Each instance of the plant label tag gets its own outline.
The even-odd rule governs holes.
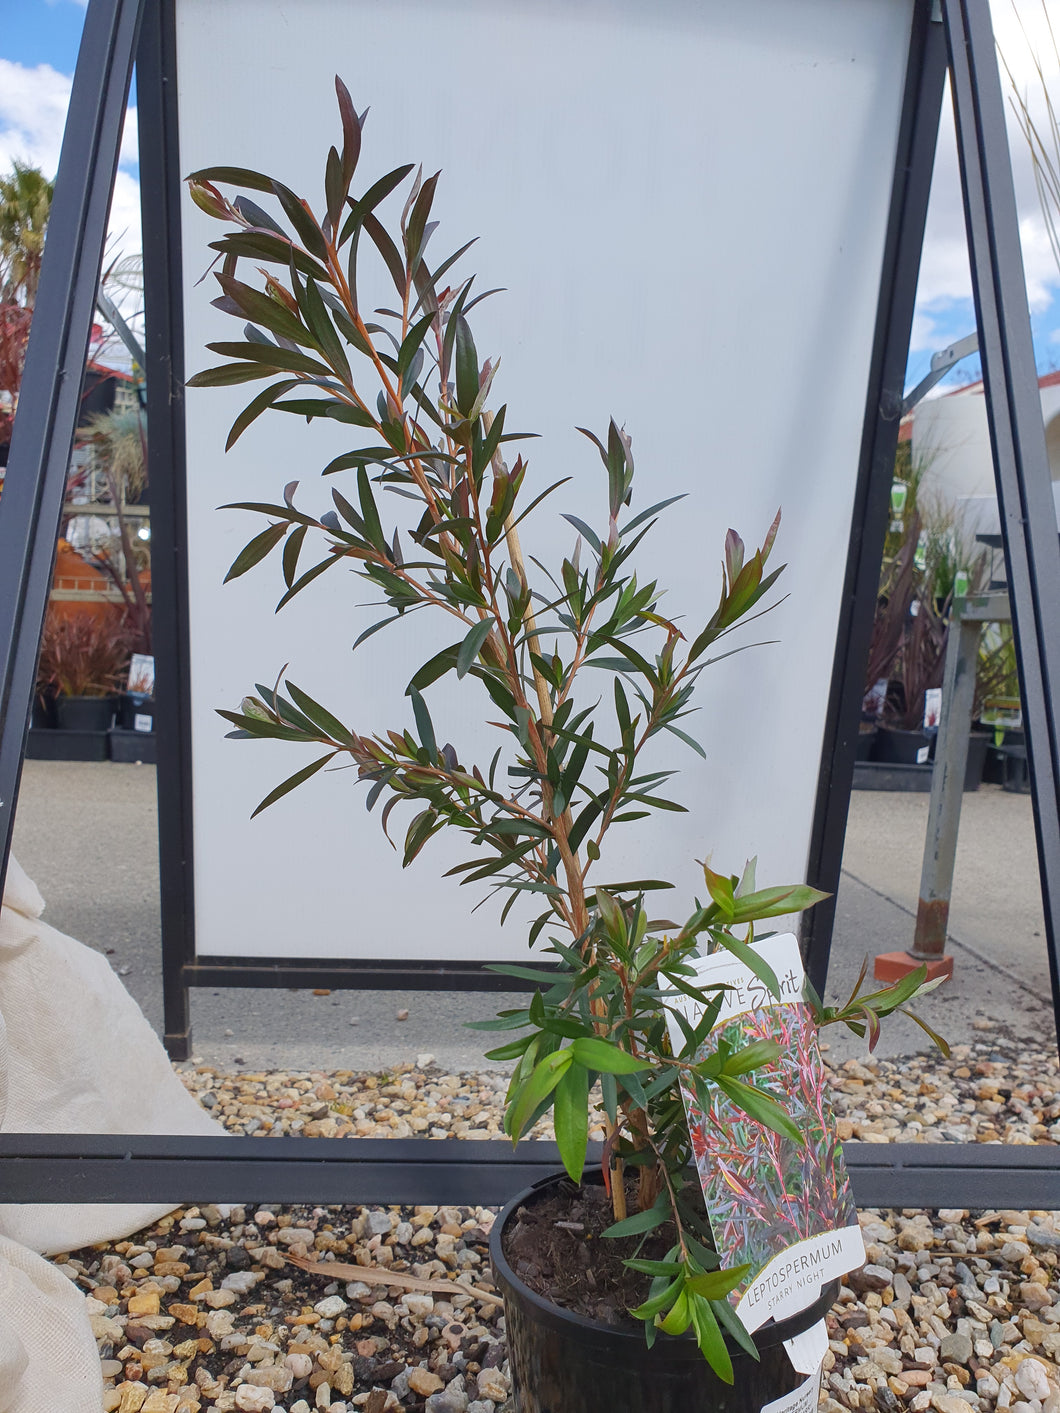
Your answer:
[[[785,933],[754,944],[755,953],[772,971],[779,989],[779,1001],[763,978],[727,950],[720,950],[695,961],[696,983],[707,991],[703,1002],[675,993],[667,1002],[695,1027],[719,987],[726,988],[713,1029],[695,1055],[699,1061],[719,1051],[733,1064],[724,1084],[708,1080],[697,1098],[691,1085],[682,1087],[694,1156],[718,1253],[726,1267],[749,1265],[749,1273],[728,1297],[749,1334],[773,1317],[781,1321],[815,1302],[824,1284],[864,1264],[864,1246],[829,1100],[813,1014],[803,999],[804,971],[796,937]],[[778,1102],[803,1136],[802,1143],[776,1132],[747,1111],[758,1106],[758,1092]],[[749,1045],[763,1040],[779,1047],[775,1058],[745,1074],[739,1071],[738,1053]],[[677,1020],[667,1015],[673,1053],[681,1053],[687,1043]]]
[[[150,733],[153,729],[153,715],[138,713],[134,715],[134,730],[138,732]]]
[[[828,1334],[826,1322],[822,1319],[808,1329],[790,1339],[784,1341],[784,1346],[796,1371],[808,1375],[813,1374],[821,1368],[828,1345]]]
[[[149,695],[153,693],[155,668],[153,655],[136,653],[132,655],[129,670],[126,690],[131,693],[141,693]]]
[[[822,1369],[819,1364],[816,1371],[794,1390],[778,1399],[771,1402],[764,1406],[760,1413],[816,1413],[819,1400]]]
[[[925,705],[923,721],[923,729],[926,731],[939,728],[941,719],[942,697],[942,687],[930,688],[925,691]]]

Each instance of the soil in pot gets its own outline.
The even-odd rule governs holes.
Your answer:
[[[663,1228],[641,1245],[639,1237],[616,1242],[599,1235],[612,1221],[610,1203],[598,1181],[578,1187],[561,1174],[516,1197],[497,1220],[490,1238],[495,1279],[505,1298],[506,1329],[517,1413],[608,1413],[625,1408],[652,1413],[759,1413],[766,1405],[803,1386],[807,1377],[795,1371],[782,1342],[820,1320],[838,1295],[838,1283],[831,1283],[813,1307],[790,1320],[765,1326],[753,1337],[762,1357],[757,1362],[730,1343],[735,1383],[726,1385],[707,1365],[691,1336],[672,1338],[660,1333],[652,1349],[647,1348],[642,1323],[630,1317],[626,1308],[646,1298],[651,1279],[623,1268],[622,1259],[631,1255],[662,1256],[672,1241]]]

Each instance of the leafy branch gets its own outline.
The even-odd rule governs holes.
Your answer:
[[[722,1329],[749,1346],[725,1298],[743,1272],[719,1272],[701,1209],[686,1188],[690,1148],[683,1093],[707,1109],[715,1091],[754,1121],[797,1142],[800,1131],[757,1074],[778,1052],[766,1042],[699,1054],[719,1012],[723,991],[699,988],[692,962],[701,947],[728,949],[779,994],[776,979],[753,947],[753,924],[807,908],[822,895],[807,886],[755,889],[751,866],[742,879],[703,870],[708,895],[681,927],[648,917],[643,898],[673,884],[649,878],[599,882],[605,840],[616,827],[685,807],[669,793],[674,771],[650,766],[646,748],[664,732],[705,754],[685,726],[702,672],[730,651],[707,654],[761,611],[781,569],[767,569],[781,517],[751,553],[734,530],[725,539],[718,606],[707,622],[688,635],[661,612],[659,584],[637,578],[633,554],[677,496],[633,512],[634,461],[630,435],[613,420],[602,437],[582,427],[606,469],[606,509],[595,524],[567,515],[577,537],[567,557],[532,581],[520,544],[519,527],[564,482],[528,494],[526,459],[505,460],[507,445],[527,438],[506,428],[507,407],[488,407],[500,361],[479,357],[468,318],[483,295],[454,271],[471,242],[433,264],[431,215],[438,178],[402,165],[354,195],[364,119],[336,79],[343,142],[326,156],[323,201],[315,208],[277,180],[243,168],[209,167],[188,178],[192,198],[207,214],[234,228],[210,244],[220,255],[216,307],[243,322],[242,340],[208,345],[223,361],[191,378],[193,388],[267,382],[233,420],[228,448],[266,411],[341,422],[366,442],[329,461],[321,474],[353,476],[321,514],[296,503],[297,481],[279,499],[226,506],[266,518],[227,571],[233,580],[278,555],[285,587],[279,610],[337,564],[347,562],[381,600],[386,613],[362,632],[353,647],[410,615],[429,610],[449,631],[406,685],[413,725],[368,734],[342,720],[285,674],[221,713],[241,739],[281,739],[317,749],[317,755],[263,798],[258,813],[329,765],[354,765],[387,836],[398,805],[413,808],[400,848],[406,867],[441,830],[457,831],[472,850],[449,874],[505,897],[501,922],[523,894],[539,894],[545,908],[528,929],[532,946],[546,929],[556,971],[499,965],[496,970],[540,983],[527,1008],[503,1012],[483,1028],[521,1032],[489,1056],[514,1063],[505,1126],[516,1141],[550,1108],[564,1165],[576,1181],[584,1166],[595,1084],[607,1134],[605,1170],[616,1218],[611,1235],[647,1234],[670,1220],[677,1242],[664,1261],[633,1260],[653,1282],[639,1313],[649,1332],[694,1330],[703,1353],[724,1377],[732,1377]],[[501,744],[489,764],[463,763],[454,745],[441,742],[426,697],[448,675],[478,684]],[[393,291],[392,305],[365,312],[362,257],[373,250]],[[857,1026],[888,1004],[883,992],[834,1017]],[[389,230],[378,210],[411,177],[404,208]],[[701,1004],[701,1019],[690,1025],[674,1000],[683,994]],[[396,496],[405,520],[384,515],[379,489]],[[267,194],[272,211],[245,195],[222,195],[225,185]],[[627,1212],[625,1169],[636,1173],[636,1211]],[[672,1016],[686,1043],[674,1054],[666,1017]],[[239,278],[241,260],[257,269],[261,287]]]

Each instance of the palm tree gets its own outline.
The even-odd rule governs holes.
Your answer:
[[[15,160],[11,173],[0,178],[0,302],[32,307],[35,301],[46,232],[54,189],[53,183],[47,180],[39,169]]]

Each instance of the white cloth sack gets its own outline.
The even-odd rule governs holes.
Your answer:
[[[7,1063],[0,1068],[0,1092],[7,1096],[3,1132],[215,1134],[225,1131],[201,1109],[173,1073],[165,1051],[143,1015],[102,955],[53,929],[39,918],[45,906],[39,891],[11,857],[0,918],[0,1011],[7,1029]],[[100,1241],[118,1239],[153,1222],[172,1209],[167,1205],[42,1205],[0,1205],[0,1233],[42,1253],[65,1252]]]
[[[39,920],[45,902],[12,856],[0,914],[0,1132],[214,1134],[225,1132],[184,1089],[152,1029],[103,956]],[[102,1395],[100,1365],[83,1295],[65,1275],[37,1254],[64,1252],[129,1235],[167,1214],[170,1205],[120,1205],[0,1204],[0,1413],[98,1413]]]
[[[99,1356],[81,1292],[60,1270],[29,1249],[0,1235],[0,1413],[100,1413],[103,1389]]]

